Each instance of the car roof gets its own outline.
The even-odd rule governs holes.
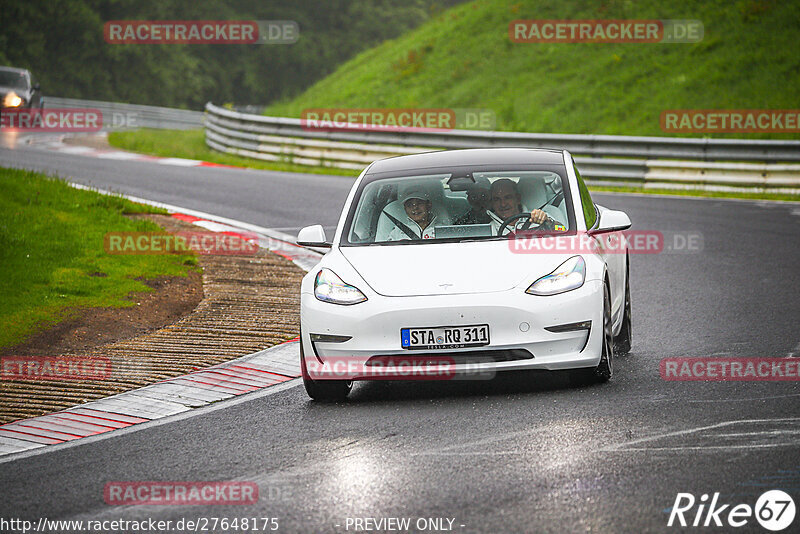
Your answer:
[[[17,68],[4,66],[0,66],[0,70],[10,72],[24,73],[28,73],[28,70],[26,69]]]
[[[515,164],[526,165],[537,164],[552,165],[564,165],[564,158],[562,150],[555,149],[507,148],[483,148],[481,149],[467,149],[436,151],[393,157],[376,161],[369,168],[369,174],[397,171],[441,167],[491,165],[504,165]]]

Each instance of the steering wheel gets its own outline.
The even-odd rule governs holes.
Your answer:
[[[533,223],[530,219],[531,215],[532,214],[523,212],[511,216],[504,220],[498,230],[497,236],[499,237],[503,235],[504,230],[513,222],[519,219],[528,219],[528,221],[519,229],[523,231],[529,229],[532,223],[537,227],[541,225],[537,223]]]

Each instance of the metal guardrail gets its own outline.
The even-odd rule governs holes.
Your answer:
[[[108,102],[89,100],[49,97],[45,96],[45,108],[85,108],[101,110],[103,117],[103,126],[105,130],[115,129],[146,128],[169,129],[197,129],[203,126],[204,113],[200,111],[194,111],[152,106]]]
[[[497,146],[534,148],[551,147],[563,148],[577,154],[605,157],[609,156],[651,158],[686,158],[695,160],[716,161],[720,160],[774,162],[800,161],[800,141],[790,140],[756,140],[619,136],[603,135],[549,134],[470,130],[454,130],[446,132],[413,132],[346,130],[326,131],[303,128],[300,119],[272,117],[239,113],[207,103],[206,107],[209,117],[219,124],[250,133],[370,143],[443,148],[484,148]]]
[[[718,190],[748,188],[771,189],[800,188],[800,164],[775,164],[775,162],[800,162],[800,141],[742,140],[559,134],[538,134],[509,132],[456,130],[445,132],[425,132],[372,131],[339,129],[331,131],[304,128],[300,119],[262,116],[236,112],[207,103],[206,108],[206,144],[218,151],[269,161],[289,161],[294,163],[359,170],[376,159],[437,149],[498,147],[563,148],[572,152],[583,175],[595,183],[633,184],[651,187],[686,187],[688,183]],[[740,162],[748,163],[719,163],[718,160]],[[793,193],[800,189],[787,189]]]

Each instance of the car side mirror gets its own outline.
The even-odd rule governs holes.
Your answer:
[[[317,224],[317,225],[308,226],[301,229],[298,234],[297,240],[297,244],[301,246],[325,248],[331,248],[332,244],[326,240],[325,231],[321,225]]]
[[[33,87],[34,91],[40,91],[41,88],[39,83],[35,83]]]
[[[609,210],[605,210],[600,213],[599,225],[595,228],[588,231],[592,234],[604,233],[625,230],[631,227],[632,223],[627,214],[621,211]]]

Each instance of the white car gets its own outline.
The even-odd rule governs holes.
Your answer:
[[[628,249],[622,231],[632,226],[627,214],[594,205],[569,152],[563,150],[500,148],[432,152],[378,160],[366,168],[355,182],[347,199],[332,242],[328,242],[320,224],[303,228],[298,234],[298,245],[331,248],[301,282],[301,368],[306,391],[315,400],[338,400],[348,396],[354,380],[397,379],[440,379],[494,375],[497,371],[584,369],[600,382],[612,377],[614,352],[628,352],[631,342],[631,311]]]

